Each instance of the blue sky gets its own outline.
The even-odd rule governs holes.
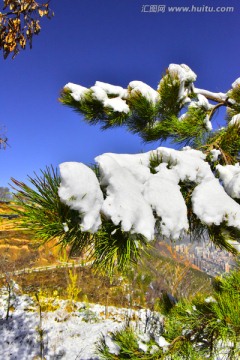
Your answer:
[[[55,166],[64,161],[80,161],[93,164],[95,156],[105,152],[135,153],[157,147],[158,143],[145,145],[137,135],[130,134],[124,129],[116,129],[102,132],[97,125],[91,127],[82,121],[80,116],[58,102],[60,90],[68,82],[78,83],[86,87],[93,86],[96,80],[126,87],[131,80],[140,80],[156,88],[161,77],[170,63],[186,63],[199,75],[195,86],[215,91],[227,91],[235,79],[240,76],[240,50],[239,45],[240,29],[239,25],[240,15],[240,1],[158,0],[52,0],[51,5],[56,15],[51,21],[42,21],[42,32],[33,41],[33,49],[22,52],[13,61],[10,57],[6,60],[0,59],[1,72],[0,91],[1,95],[0,124],[5,126],[10,146],[4,151],[0,149],[0,186],[7,186],[11,176],[25,182],[27,177],[51,164]],[[234,12],[216,13],[197,12],[193,13],[171,13],[167,11],[158,13],[142,12],[142,5],[191,6],[234,6]],[[217,120],[221,122],[221,115]]]

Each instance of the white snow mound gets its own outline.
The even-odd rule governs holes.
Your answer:
[[[84,164],[75,162],[66,162],[59,165],[60,168],[61,182],[58,193],[60,198],[63,202],[79,212],[81,219],[80,225],[81,225],[83,231],[96,232],[101,224],[100,211],[103,201],[103,196],[96,176],[92,170]]]
[[[228,165],[224,166],[218,165],[216,167],[219,173],[220,178],[223,182],[224,187],[226,191],[231,197],[240,199],[240,168],[239,164],[235,165]]]
[[[153,240],[158,230],[163,235],[176,240],[188,230],[187,208],[181,190],[182,182],[187,183],[194,188],[191,198],[194,212],[201,221],[208,225],[214,224],[219,225],[223,222],[240,229],[240,205],[232,198],[240,198],[240,166],[217,166],[223,186],[211,171],[209,163],[205,161],[205,156],[202,152],[186,147],[180,151],[163,147],[159,147],[155,150],[140,154],[120,154],[108,153],[98,156],[95,160],[99,167],[101,187],[95,174],[91,169],[80,163],[64,163],[60,165],[60,169],[62,181],[59,190],[59,197],[72,208],[78,210],[80,215],[82,230],[96,232],[101,224],[101,215],[110,220],[124,231],[144,235],[149,241]]]

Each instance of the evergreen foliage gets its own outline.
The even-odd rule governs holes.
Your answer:
[[[80,103],[74,99],[73,99],[69,90],[64,90],[62,93],[62,97],[60,100],[63,104],[68,106],[78,113],[84,114],[84,118],[86,122],[87,122],[91,125],[96,125],[99,121],[102,125],[103,130],[108,128],[117,126],[124,125],[126,117],[126,115],[119,112],[114,112],[109,108],[104,107],[102,103],[97,100],[93,95],[93,92],[90,90],[87,92],[82,102]]]
[[[239,160],[240,142],[240,123],[237,119],[240,111],[240,86],[238,80],[232,85],[232,89],[225,94],[217,94],[195,88],[193,84],[197,76],[185,65],[178,65],[172,64],[162,78],[156,90],[141,82],[134,81],[125,89],[108,84],[98,82],[89,89],[73,84],[67,84],[61,94],[60,101],[84,116],[84,120],[93,125],[100,123],[103,129],[119,126],[124,126],[130,131],[140,135],[144,141],[164,141],[169,139],[179,145],[187,145],[204,153],[215,177],[219,176],[217,165],[237,164]],[[58,192],[61,181],[60,177],[55,170],[48,168],[40,175],[29,179],[35,190],[14,179],[16,190],[20,189],[18,199],[22,209],[20,213],[22,226],[33,231],[38,239],[49,241],[56,238],[58,244],[70,247],[70,255],[86,251],[98,267],[112,271],[117,265],[121,270],[131,262],[137,262],[142,250],[147,246],[147,239],[132,228],[127,232],[122,230],[120,221],[115,225],[110,218],[100,210],[101,227],[96,233],[83,232],[79,224],[84,214],[80,214],[69,205],[63,204],[60,199]],[[188,233],[193,240],[203,238],[211,239],[214,244],[235,254],[238,252],[228,240],[238,240],[240,236],[240,230],[228,224],[226,213],[221,223],[204,221],[200,219],[193,207],[192,195],[198,183],[187,178],[183,182],[180,177],[179,187],[187,208]],[[227,108],[228,119],[225,127],[213,131],[211,124],[218,108],[223,106]],[[164,162],[161,155],[155,153],[149,160],[149,169],[152,175],[157,172],[156,168]],[[108,195],[97,167],[93,171],[97,176],[104,200]],[[153,215],[156,221],[156,232],[160,230],[164,220],[153,211]],[[172,162],[170,154],[165,168],[172,170],[176,164]],[[237,205],[240,199],[234,199]],[[230,120],[236,115],[235,121]]]
[[[60,184],[60,177],[57,171],[52,167],[47,167],[46,170],[42,170],[40,175],[35,174],[35,178],[29,176],[28,179],[32,187],[13,179],[12,180],[14,184],[13,189],[17,190],[16,197],[16,211],[20,216],[19,226],[22,228],[29,229],[33,234],[35,238],[41,240],[43,243],[50,240],[56,239],[61,246],[72,245],[74,249],[74,245],[77,241],[78,243],[78,247],[81,252],[81,245],[78,241],[80,235],[85,244],[89,242],[90,235],[87,233],[82,234],[79,227],[79,215],[77,211],[71,209],[60,201],[58,194],[58,188]],[[64,231],[64,224],[68,224],[69,228],[69,231]]]
[[[231,117],[240,113],[240,84],[238,84],[228,92],[229,99],[232,100],[231,105],[231,106],[228,110],[228,119],[232,118]]]
[[[215,285],[216,289],[212,297],[207,299],[199,295],[191,300],[182,300],[171,310],[166,322],[166,326],[164,334],[165,338],[172,343],[170,351],[180,355],[185,343],[193,348],[197,355],[202,354],[203,358],[215,358],[215,356],[221,354],[226,359],[238,359],[240,354],[240,320],[239,316],[240,310],[240,289],[239,285],[240,277],[239,267],[227,276],[223,278],[218,278]]]
[[[134,161],[128,166],[122,157],[103,155],[99,161],[100,166],[92,169],[95,175],[85,166],[65,165],[64,170],[67,175],[61,179],[57,171],[51,167],[41,172],[41,176],[29,177],[32,187],[13,179],[19,206],[20,226],[30,229],[36,237],[44,242],[56,239],[61,246],[70,248],[70,255],[84,252],[97,268],[111,274],[117,269],[121,271],[128,269],[129,264],[138,262],[149,241],[155,234],[169,234],[173,237],[187,231],[189,223],[189,234],[192,239],[208,238],[219,247],[235,254],[239,252],[231,245],[231,240],[240,241],[240,228],[238,220],[240,197],[239,189],[240,131],[240,79],[236,80],[227,94],[215,93],[195,88],[193,84],[197,76],[185,65],[171,64],[156,90],[140,82],[131,82],[126,89],[98,82],[90,90],[74,84],[67,84],[61,95],[61,102],[84,116],[85,121],[92,125],[100,123],[103,129],[119,126],[124,126],[130,131],[141,136],[144,141],[164,141],[169,139],[179,145],[187,145],[202,152],[197,152],[187,148],[181,153],[174,150],[157,150],[149,157],[136,157],[147,164],[139,170],[141,164]],[[98,350],[101,359],[171,359],[188,360],[217,359],[217,355],[225,359],[238,359],[240,355],[240,272],[239,267],[226,277],[216,279],[214,295],[207,298],[202,294],[198,294],[190,299],[181,299],[177,304],[166,292],[159,300],[158,308],[163,309],[166,317],[163,334],[165,345],[161,345],[155,334],[149,334],[149,341],[142,344],[138,335],[129,326],[110,335],[114,350],[110,348],[105,336],[98,343]],[[185,215],[179,221],[182,227],[179,231],[175,231],[177,226],[170,215],[162,221],[167,210],[165,206],[159,210],[153,200],[155,188],[149,181],[153,179],[157,182],[161,181],[161,188],[156,186],[157,191],[161,194],[161,199],[166,199],[161,192],[171,181],[171,191],[179,200],[180,207],[175,207]],[[85,188],[77,200],[79,188],[76,178],[68,180],[68,172],[74,171],[81,177],[76,168],[84,173],[84,179],[92,184],[91,188],[97,195],[89,198],[89,204],[100,208],[96,218],[92,213],[85,229],[99,229],[94,233],[81,230],[82,220],[86,214],[73,209],[82,209],[81,204],[86,195]],[[113,178],[125,195],[131,195],[121,183],[125,178],[120,176],[123,168],[133,193],[136,177],[147,174],[145,182],[136,182],[139,187],[133,199],[139,200],[139,206],[143,208],[146,200],[148,212],[136,214],[136,207],[133,207],[135,218],[129,220],[129,224],[121,226],[125,219],[123,212],[132,215],[127,208],[131,204],[120,197],[121,203],[113,183]],[[226,106],[226,126],[216,130],[211,125],[218,108]],[[227,204],[219,214],[214,203],[209,212],[206,194],[215,202],[219,193]],[[153,227],[144,232],[146,226],[145,213]],[[177,166],[187,168],[179,175]],[[217,187],[211,198],[211,184]],[[64,196],[60,200],[59,187],[63,190]],[[68,188],[74,188],[73,200]],[[175,279],[180,279],[183,275],[176,273]],[[120,211],[114,207],[116,198]],[[147,196],[140,198],[146,189]],[[107,172],[101,171],[105,165]],[[129,169],[132,164],[136,169]],[[169,207],[174,214],[174,207]],[[171,226],[167,227],[169,219]]]
[[[82,232],[79,223],[80,220],[78,211],[72,209],[61,202],[58,194],[58,190],[61,180],[57,170],[52,167],[48,167],[41,171],[41,175],[35,174],[35,177],[27,177],[32,187],[13,179],[12,180],[15,185],[12,189],[17,191],[16,195],[15,210],[20,216],[17,222],[19,227],[31,231],[38,244],[40,245],[48,241],[57,240],[57,245],[69,249],[69,256],[84,254],[98,269],[111,274],[116,268],[122,270],[131,263],[136,263],[142,254],[143,249],[147,247],[147,243],[145,239],[142,235],[132,234],[121,231],[120,227],[115,225],[109,221],[103,221],[103,226],[100,231],[94,234],[87,232]]]
[[[165,317],[163,335],[167,342],[166,345],[159,345],[155,334],[148,334],[148,339],[145,343],[145,351],[141,345],[142,335],[128,327],[122,329],[111,334],[111,340],[117,347],[118,351],[114,353],[112,349],[105,337],[101,338],[97,346],[98,351],[101,359],[107,360],[118,359],[146,359],[190,360],[216,359],[220,357],[226,360],[238,359],[240,355],[240,273],[239,267],[228,275],[222,278],[217,278],[215,282],[215,291],[213,296],[205,298],[202,294],[198,294],[191,299],[184,299],[175,305],[164,308],[169,310]]]
[[[82,114],[85,120],[91,125],[98,123],[102,124],[102,129],[106,129],[117,126],[125,126],[130,132],[139,134],[145,142],[172,140],[172,142],[182,145],[189,145],[195,148],[203,148],[208,151],[212,149],[218,149],[221,151],[224,163],[233,163],[238,159],[240,146],[239,141],[240,135],[239,124],[235,126],[226,127],[222,129],[213,130],[210,124],[213,120],[217,109],[222,106],[226,106],[228,122],[235,115],[240,114],[240,86],[238,85],[228,91],[225,98],[208,95],[202,95],[200,90],[195,90],[191,80],[181,81],[179,74],[168,71],[162,78],[156,91],[159,95],[155,102],[139,90],[132,91],[130,82],[127,91],[127,96],[121,98],[129,106],[129,113],[116,111],[104,105],[104,101],[98,99],[91,87],[84,93],[78,101],[72,96],[71,90],[64,88],[61,94],[60,100],[63,104],[71,107],[76,111]],[[118,95],[108,93],[108,98],[114,98]],[[181,87],[184,91],[181,94]],[[201,95],[200,101],[199,94]],[[208,102],[209,99],[212,103]]]
[[[208,135],[205,144],[201,145],[200,149],[204,150],[208,155],[212,149],[216,149],[220,151],[222,156],[218,159],[218,163],[223,164],[234,164],[239,160],[240,152],[239,154],[240,144],[240,124],[236,124],[220,129],[213,133]]]
[[[137,359],[150,360],[154,360],[161,359],[163,353],[162,349],[158,349],[158,351],[151,355],[150,351],[144,352],[140,349],[138,343],[138,339],[132,328],[128,327],[121,330],[111,334],[112,340],[119,348],[119,353],[114,353],[107,345],[105,337],[102,336],[97,346],[97,351],[101,360],[131,359],[135,360]],[[154,346],[154,341],[152,341],[152,345]],[[151,345],[149,347],[151,350]]]

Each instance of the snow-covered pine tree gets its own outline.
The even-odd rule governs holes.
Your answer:
[[[35,179],[30,179],[37,189],[37,193],[25,185],[14,181],[23,189],[24,197],[28,196],[28,201],[22,218],[23,224],[36,231],[36,235],[48,240],[58,235],[60,244],[70,244],[73,250],[91,248],[96,262],[112,268],[117,261],[120,267],[129,261],[136,260],[142,247],[159,235],[173,239],[177,239],[188,234],[193,238],[207,237],[219,246],[236,254],[239,248],[240,226],[240,78],[235,81],[228,93],[215,93],[195,87],[196,74],[186,65],[171,64],[155,90],[141,81],[131,81],[126,89],[98,81],[90,89],[68,82],[61,94],[61,102],[79,112],[89,124],[101,123],[103,129],[124,125],[129,131],[140,135],[144,141],[160,141],[171,140],[175,148],[160,147],[150,152],[135,155],[106,153],[95,158],[97,165],[94,169],[80,163],[64,163],[60,165],[60,176],[49,168]],[[214,130],[212,124],[214,116],[220,107],[226,107],[226,126]],[[45,212],[46,205],[50,211]],[[40,207],[43,213],[39,216]]]
[[[194,360],[213,359],[238,360],[240,355],[240,319],[239,315],[240,303],[240,273],[238,264],[236,269],[229,274],[215,279],[214,285],[214,289],[211,295],[206,297],[203,293],[199,293],[192,297],[183,299],[174,304],[169,304],[165,311],[164,325],[163,330],[160,336],[154,331],[150,330],[151,318],[148,324],[148,329],[143,332],[134,329],[130,326],[123,327],[106,336],[102,335],[97,344],[97,349],[100,359],[105,360],[126,359],[126,353],[128,359],[134,359],[165,360],[169,359]]]

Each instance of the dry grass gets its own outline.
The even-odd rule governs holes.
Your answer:
[[[0,214],[12,214],[15,212],[10,208],[11,204],[7,204],[3,203],[0,202]]]
[[[6,269],[6,265],[10,269],[20,270],[26,268],[44,266],[42,265],[52,264],[56,263],[59,257],[58,250],[53,244],[49,245],[39,246],[40,244],[37,240],[33,240],[33,235],[27,231],[17,229],[15,221],[10,219],[0,218],[0,249],[1,253],[0,266],[0,272],[2,268]],[[11,209],[11,205],[0,204],[0,214],[14,214],[13,210]]]

